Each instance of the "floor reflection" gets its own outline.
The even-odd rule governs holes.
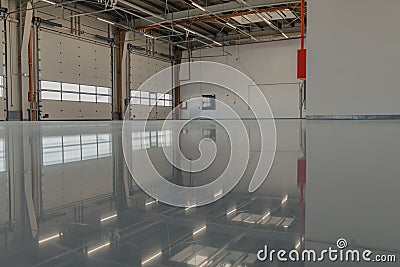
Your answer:
[[[257,161],[259,135],[255,130],[256,123],[250,120],[245,123],[250,136],[251,160],[243,178],[231,192],[220,200],[204,207],[178,208],[166,205],[146,195],[134,182],[126,168],[121,151],[121,123],[44,123],[37,125],[10,123],[0,127],[0,195],[0,261],[6,266],[246,266],[321,266],[321,263],[259,262],[255,254],[267,244],[273,249],[302,250],[311,248],[322,249],[335,243],[339,237],[347,238],[351,247],[372,249],[376,251],[399,253],[395,212],[388,212],[394,204],[399,175],[398,160],[400,126],[395,122],[307,122],[296,120],[278,120],[276,124],[278,136],[275,161],[266,181],[256,192],[249,194],[248,187],[252,168]],[[226,136],[216,125],[200,121],[188,127],[180,139],[185,155],[195,157],[198,152],[193,144],[204,138],[211,138],[221,148],[223,156],[208,170],[198,173],[180,172],[166,165],[162,158],[157,158],[164,148],[169,148],[174,137],[170,131],[161,129],[162,123],[154,121],[146,131],[138,130],[132,134],[132,148],[150,150],[153,160],[169,173],[171,181],[189,186],[197,186],[213,180],[226,164]],[[351,266],[356,263],[323,263],[338,266]],[[379,227],[386,218],[393,218],[383,227]],[[307,162],[307,177],[304,169]]]

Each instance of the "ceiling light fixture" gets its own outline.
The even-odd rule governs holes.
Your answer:
[[[237,27],[228,22],[227,21],[226,25],[236,30],[237,28]]]
[[[150,38],[154,39],[155,37],[151,35],[144,33],[144,36]]]
[[[193,1],[192,2],[191,1],[192,5],[201,10],[204,12],[206,11],[206,9]]]
[[[42,1],[52,5],[56,5],[57,4],[49,0],[42,0]]]
[[[97,17],[97,20],[108,23],[108,24],[115,25],[115,23],[107,20],[105,19],[104,19]]]
[[[222,44],[216,41],[213,41],[213,43],[218,45],[221,46],[222,46]]]
[[[289,38],[283,31],[282,34],[286,39],[290,39]]]
[[[190,29],[186,28],[185,30],[190,33],[191,33],[195,35],[198,34],[196,32]]]

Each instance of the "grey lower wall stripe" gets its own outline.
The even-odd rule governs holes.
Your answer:
[[[306,118],[308,120],[400,120],[400,115],[307,115]]]

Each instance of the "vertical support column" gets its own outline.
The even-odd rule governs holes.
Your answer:
[[[113,103],[116,103],[113,116],[114,121],[116,119],[123,120],[124,118],[125,107],[124,100],[126,96],[125,92],[127,71],[126,69],[127,55],[127,42],[125,42],[127,34],[127,30],[119,30],[119,36],[118,43],[119,41],[117,63],[118,69],[117,68],[118,78],[116,84],[115,82],[117,90],[115,90],[116,101]]]
[[[5,25],[5,32],[7,43],[4,48],[7,52],[6,57],[7,78],[5,82],[6,82],[7,92],[6,99],[7,97],[7,120],[13,121],[22,119],[21,106],[21,102],[22,94],[20,89],[21,87],[20,71],[19,64],[18,60],[20,56],[20,49],[19,51],[20,43],[19,33],[20,21],[21,13],[14,13],[6,17],[8,18],[4,21]],[[5,5],[2,7],[6,7],[10,10],[15,10],[19,8],[17,1],[5,1]]]
[[[28,218],[31,228],[33,238],[36,238],[38,233],[38,225],[37,221],[35,204],[36,196],[36,189],[38,185],[36,178],[36,173],[34,161],[34,151],[35,136],[33,132],[35,126],[31,125],[23,126],[22,127],[23,132],[22,137],[23,141],[24,175],[24,190],[28,216]]]
[[[21,69],[22,77],[21,75],[22,95],[22,115],[24,120],[33,120],[35,116],[31,115],[33,112],[33,106],[34,98],[33,100],[34,91],[32,79],[34,78],[29,75],[33,74],[32,69],[33,60],[32,59],[32,42],[31,38],[32,34],[32,23],[33,15],[32,4],[29,2],[27,2],[24,26],[22,38],[21,55]]]
[[[0,17],[1,22],[0,26],[1,30],[0,35],[0,63],[1,61],[0,68],[0,75],[2,75],[3,81],[3,95],[4,99],[1,100],[0,107],[4,110],[4,114],[1,109],[0,112],[0,120],[9,120],[7,119],[8,111],[8,100],[7,93],[8,89],[7,84],[7,79],[8,75],[7,68],[8,64],[7,63],[7,12],[7,8],[1,7],[0,12]]]
[[[172,91],[173,97],[173,109],[181,104],[180,79],[180,73],[179,75],[180,70],[180,66],[182,59],[182,52],[177,46],[174,51],[175,59],[173,67],[173,93]],[[174,113],[173,115],[173,119],[180,119],[179,108],[177,108]]]

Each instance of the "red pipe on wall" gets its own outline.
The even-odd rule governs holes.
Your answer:
[[[301,47],[298,51],[298,62],[297,71],[298,69],[297,78],[305,81],[306,77],[306,64],[307,52],[305,48],[305,0],[302,0],[301,3],[301,38],[300,36],[301,42]]]
[[[305,0],[302,0],[301,3],[301,49],[305,49]]]

